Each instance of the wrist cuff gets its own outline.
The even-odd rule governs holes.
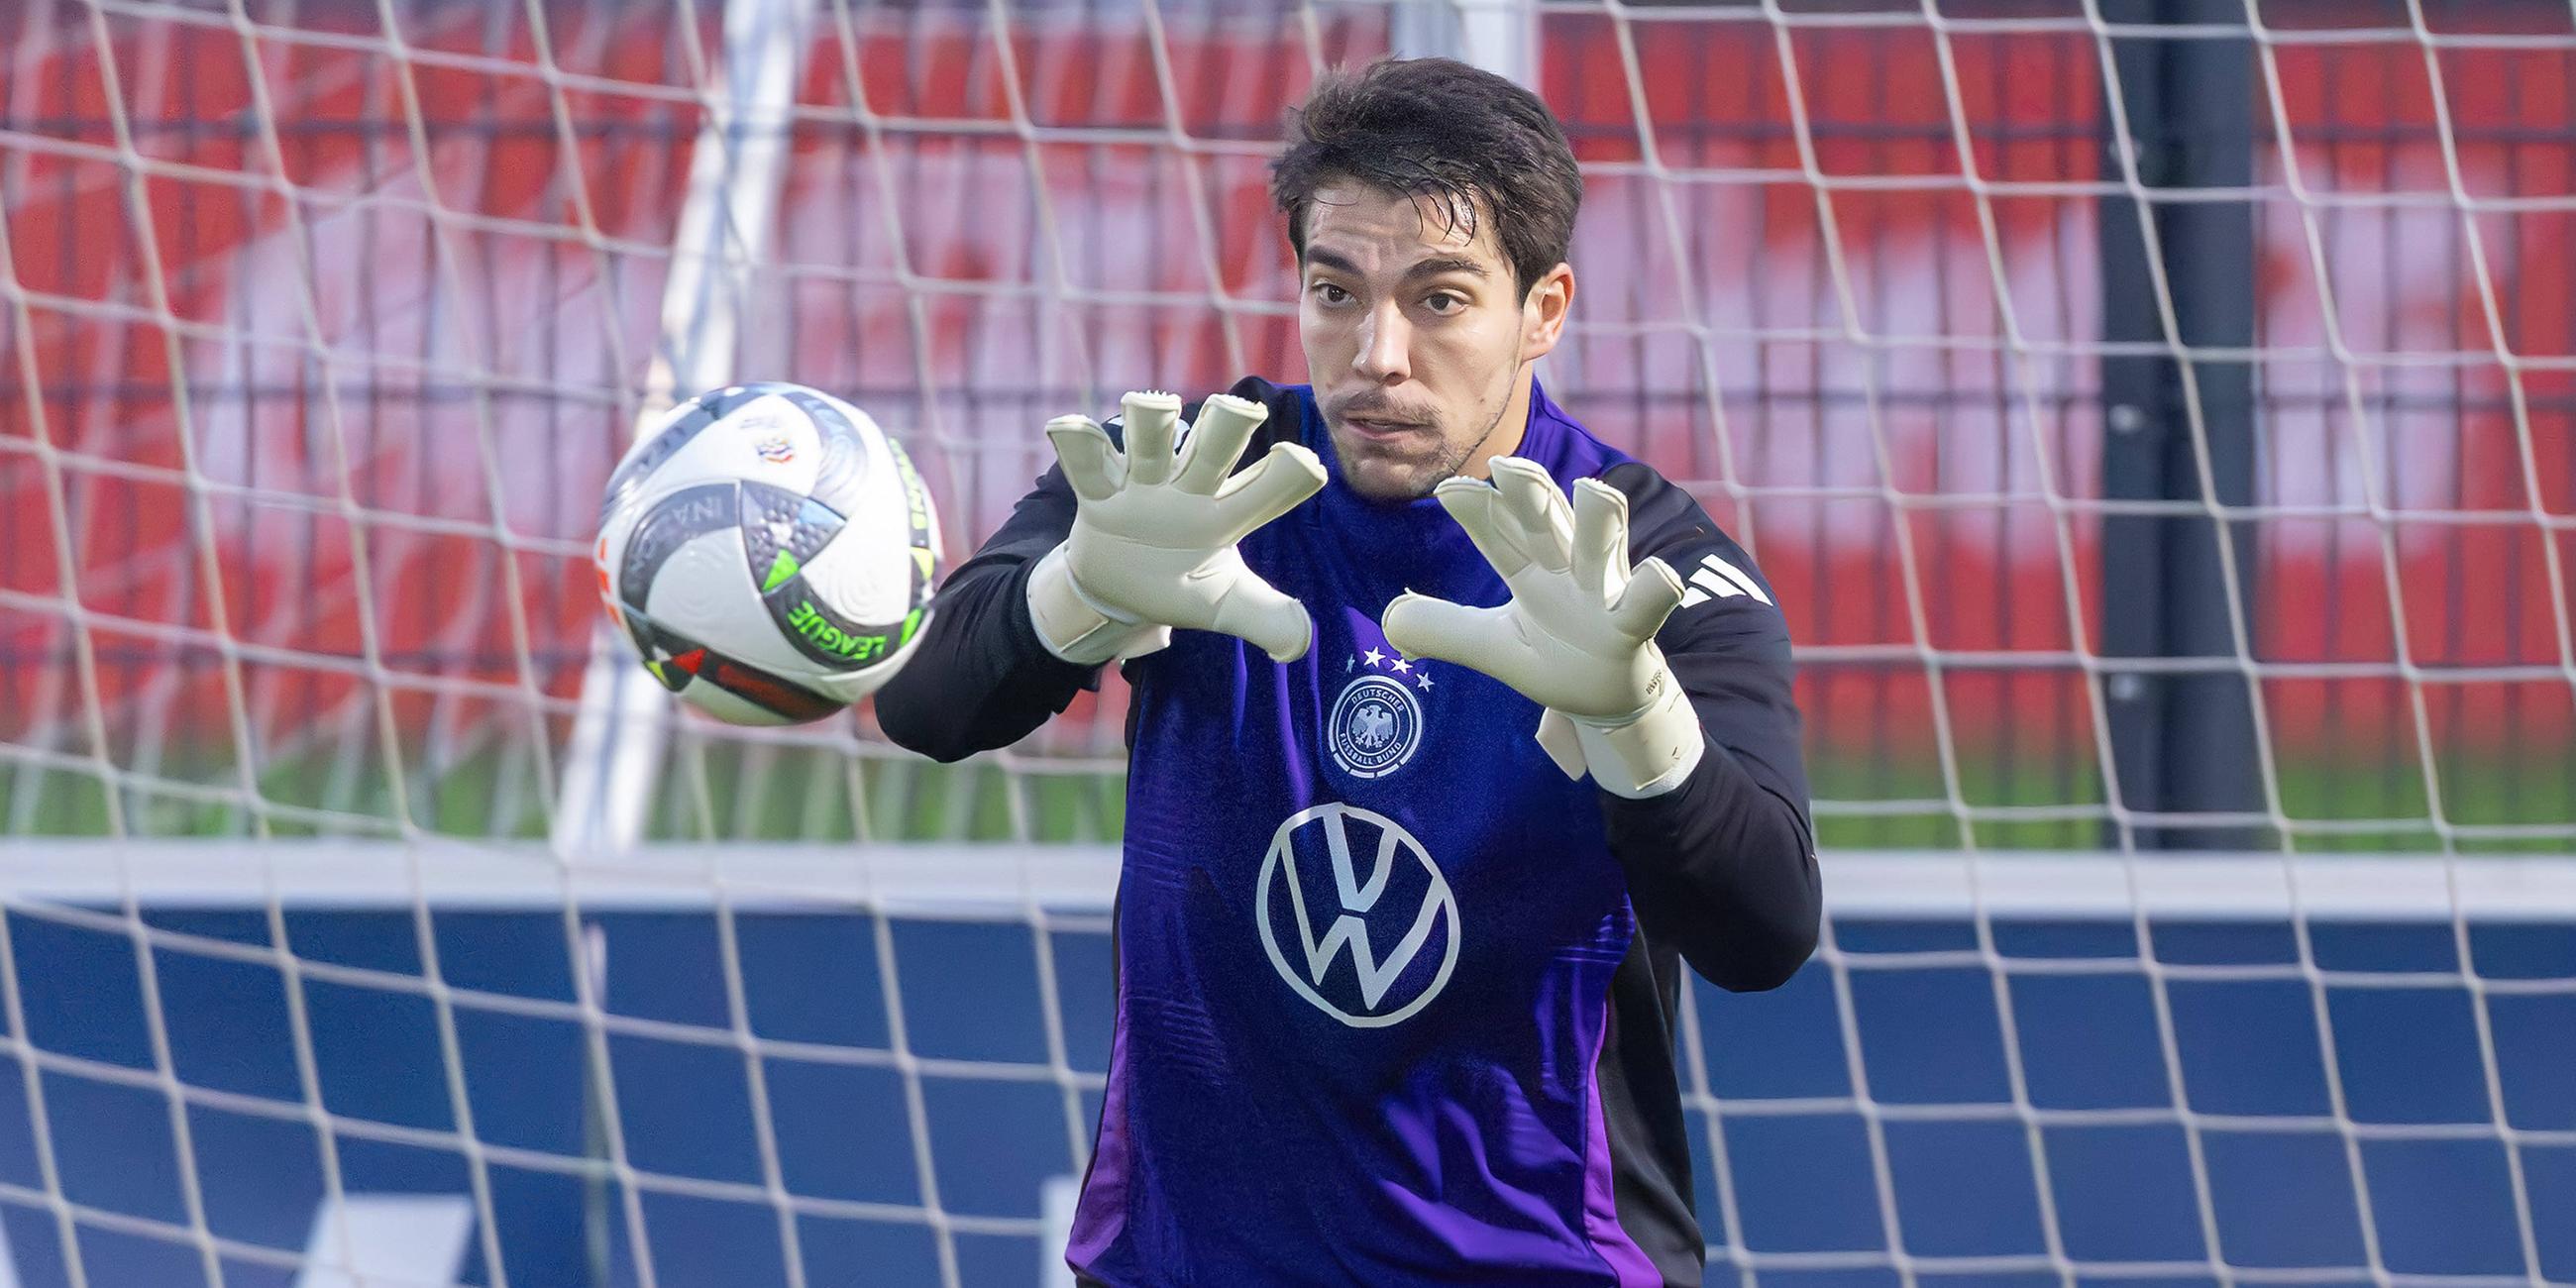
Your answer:
[[[1083,592],[1072,575],[1061,544],[1043,556],[1028,578],[1028,605],[1035,634],[1047,651],[1058,659],[1079,666],[1098,666],[1114,659],[1138,656],[1160,649],[1169,643],[1169,628],[1120,615]]]
[[[1705,752],[1705,733],[1677,679],[1667,670],[1662,674],[1661,696],[1640,715],[1612,724],[1569,716],[1586,767],[1601,788],[1627,800],[1659,796],[1678,787],[1696,767]]]

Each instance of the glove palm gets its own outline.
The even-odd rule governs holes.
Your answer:
[[[1493,484],[1459,477],[1444,481],[1434,493],[1512,590],[1513,599],[1501,607],[1473,608],[1408,592],[1389,604],[1382,621],[1390,643],[1410,655],[1454,662],[1486,673],[1547,708],[1537,739],[1570,777],[1590,771],[1603,786],[1620,795],[1650,795],[1674,785],[1695,765],[1703,745],[1698,720],[1653,638],[1686,589],[1669,567],[1653,557],[1630,568],[1625,495],[1594,479],[1578,480],[1572,510],[1544,468],[1520,458],[1498,457],[1492,463]]]
[[[1260,404],[1225,394],[1209,398],[1185,438],[1178,433],[1180,399],[1164,393],[1131,393],[1124,400],[1124,452],[1095,421],[1079,416],[1059,417],[1045,428],[1078,504],[1067,541],[1043,559],[1031,579],[1031,608],[1040,636],[1059,657],[1088,664],[1151,651],[1167,641],[1167,628],[1205,629],[1241,637],[1283,663],[1306,653],[1312,630],[1304,608],[1246,567],[1236,543],[1320,490],[1326,475],[1315,455],[1300,444],[1280,443],[1251,468],[1228,473],[1268,411]]]

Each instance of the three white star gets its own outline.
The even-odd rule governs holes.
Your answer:
[[[1426,665],[1416,672],[1417,664],[1400,656],[1391,656],[1373,646],[1359,657],[1374,670],[1384,663],[1391,670],[1399,675],[1414,674],[1416,685],[1426,692],[1434,686]]]

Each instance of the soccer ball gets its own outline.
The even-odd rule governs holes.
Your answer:
[[[798,723],[829,717],[887,682],[912,654],[928,616],[940,545],[933,500],[901,446],[864,412],[827,394],[792,384],[758,383],[725,387],[680,404],[628,452],[609,480],[595,553],[606,610],[642,652],[644,667],[668,689],[723,721],[759,725]]]

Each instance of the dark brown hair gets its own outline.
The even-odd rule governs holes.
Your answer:
[[[1286,152],[1273,164],[1271,189],[1301,263],[1306,252],[1305,217],[1317,188],[1344,177],[1402,196],[1438,195],[1466,221],[1458,230],[1474,237],[1476,210],[1488,211],[1523,296],[1565,257],[1582,194],[1582,179],[1557,119],[1536,95],[1505,78],[1451,58],[1382,59],[1355,73],[1337,70],[1322,76],[1303,105],[1290,113]]]

